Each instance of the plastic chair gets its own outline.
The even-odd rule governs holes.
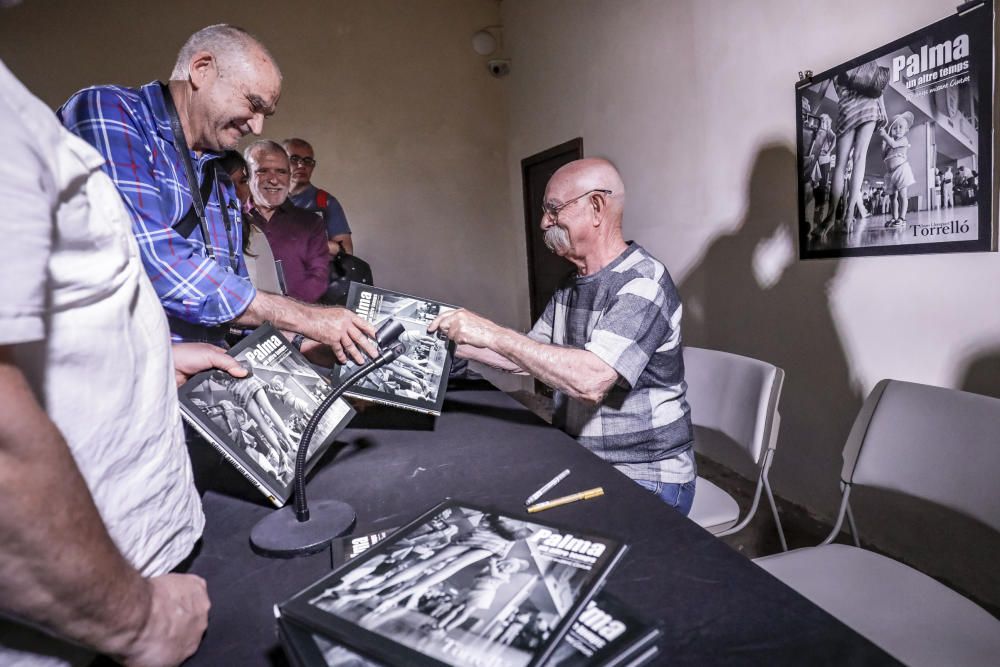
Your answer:
[[[746,467],[748,462],[755,468],[757,483],[751,507],[741,519],[739,505],[730,494],[705,478],[698,477],[694,502],[688,517],[717,536],[729,535],[744,529],[756,513],[762,493],[766,493],[775,521],[782,549],[788,549],[768,477],[774,454],[780,419],[777,407],[785,373],[779,368],[766,362],[726,352],[693,347],[684,347],[685,379],[688,385],[687,396],[695,432],[695,449],[723,463],[732,463],[735,468]]]
[[[1000,622],[977,605],[915,569],[894,560],[854,546],[832,544],[847,518],[857,546],[859,542],[848,500],[854,484],[883,489],[931,502],[974,519],[995,531],[1000,531],[1000,486],[996,481],[1000,468],[1000,400],[960,391],[885,379],[876,386],[861,409],[843,450],[842,497],[835,527],[821,545],[755,559],[757,564],[902,662],[912,665],[996,665],[1000,659]]]

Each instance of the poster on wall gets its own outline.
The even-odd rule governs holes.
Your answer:
[[[992,200],[993,2],[989,1],[964,4],[954,15],[799,83],[796,88],[798,164],[799,244],[801,259],[872,255],[986,251],[992,250]]]

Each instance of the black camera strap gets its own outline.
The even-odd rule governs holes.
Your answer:
[[[174,146],[181,157],[192,200],[192,206],[186,213],[172,228],[182,236],[188,238],[196,226],[200,228],[206,253],[209,258],[216,259],[210,238],[205,203],[210,198],[212,190],[218,183],[219,177],[216,161],[212,160],[205,163],[202,182],[199,188],[190,153],[176,107],[167,85],[161,82],[160,86],[174,137]],[[230,260],[234,267],[239,262],[234,253],[231,232],[232,226],[226,206],[220,191],[219,196],[220,210],[224,223]]]

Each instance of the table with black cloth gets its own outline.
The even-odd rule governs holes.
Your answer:
[[[662,622],[658,664],[683,665],[820,665],[895,664],[889,656],[662,502],[503,393],[481,388],[448,392],[442,415],[436,419],[380,406],[364,412],[345,430],[307,482],[309,499],[335,498],[349,502],[357,511],[356,535],[400,526],[448,496],[490,506],[525,518],[524,499],[565,467],[572,474],[546,496],[553,497],[602,485],[605,496],[550,509],[539,517],[624,539],[630,548],[605,585],[642,616]],[[188,570],[207,579],[212,608],[206,637],[189,665],[285,665],[285,659],[276,637],[273,606],[330,572],[330,551],[303,558],[278,561],[253,554],[247,538],[255,522],[273,511],[238,474],[221,465],[203,500],[207,520],[203,541]]]

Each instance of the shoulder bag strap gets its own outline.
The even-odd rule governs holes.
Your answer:
[[[210,237],[204,202],[207,196],[215,182],[215,169],[211,173],[212,179],[207,172],[201,188],[205,189],[206,197],[198,187],[198,183],[190,156],[190,151],[185,138],[177,110],[167,84],[160,83],[166,109],[169,116],[174,138],[174,146],[181,156],[192,199],[192,208],[202,233],[206,255],[214,260],[215,256]],[[193,230],[193,224],[186,222],[193,211],[189,211],[174,227],[183,236],[188,237]],[[190,230],[185,234],[179,227],[183,224],[190,225]]]

